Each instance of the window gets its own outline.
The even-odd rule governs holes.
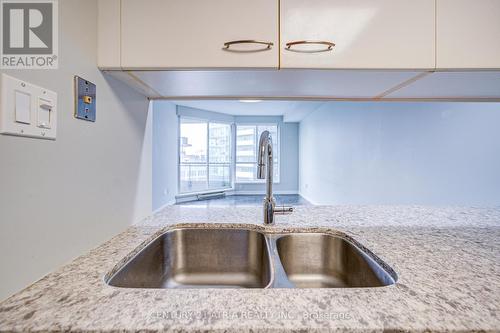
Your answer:
[[[232,183],[231,162],[232,161],[231,154],[231,125],[224,123],[218,123],[186,118],[180,118],[179,159],[179,193],[198,192],[214,189],[230,188]]]
[[[232,124],[202,119],[196,119],[180,116],[179,146],[179,193],[184,194],[232,188],[233,182],[242,183],[252,183],[265,182],[257,178],[257,163],[258,141],[263,131],[268,130],[271,134],[273,140],[274,166],[274,181],[279,182],[280,173],[279,162],[279,128],[277,124],[238,124],[234,131]]]
[[[279,182],[279,136],[278,127],[276,124],[264,125],[259,125],[237,124],[236,129],[236,182],[242,183],[249,182],[259,182],[264,181],[257,179],[257,157],[259,138],[263,131],[268,130],[272,136],[273,144],[274,178],[274,182]]]

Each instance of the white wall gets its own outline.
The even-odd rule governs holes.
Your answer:
[[[147,166],[140,167],[143,146],[148,149],[145,142],[148,101],[143,97],[118,81],[103,75],[96,67],[96,16],[97,0],[59,0],[59,70],[11,70],[2,72],[58,92],[58,132],[56,141],[50,141],[0,135],[0,265],[1,269],[0,300],[61,265],[111,237],[134,222],[134,218],[139,218],[148,214],[148,198],[137,198],[138,188],[144,188],[141,182],[147,178]],[[93,123],[74,119],[73,75],[79,75],[97,84],[97,121]]]
[[[300,125],[300,192],[307,199],[316,204],[419,204],[442,205],[498,205],[500,201],[500,103],[350,103],[328,102],[305,118]]]
[[[134,209],[134,213],[132,220],[134,223],[139,222],[146,217],[152,214],[153,210],[152,194],[153,188],[153,181],[152,183],[153,175],[153,163],[152,159],[153,149],[153,103],[149,102],[147,113],[147,117],[143,136],[139,168],[138,173]]]
[[[153,163],[152,167],[153,173],[153,210],[156,210],[165,205],[175,203],[175,196],[177,195],[178,185],[177,177],[178,177],[177,163],[178,159],[178,117],[176,111],[176,105],[167,101],[153,101]]]

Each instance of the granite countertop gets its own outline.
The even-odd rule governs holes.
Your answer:
[[[326,206],[298,207],[292,215],[277,216],[275,226],[258,226],[261,220],[261,207],[217,208],[170,206],[139,224],[129,228],[109,241],[40,280],[0,304],[0,332],[35,331],[121,332],[144,331],[199,332],[204,331],[231,332],[286,332],[290,331],[343,332],[400,331],[411,332],[500,332],[500,208],[470,208],[402,206]],[[253,228],[267,228],[271,231],[299,228],[326,228],[344,232],[368,248],[393,268],[399,277],[395,285],[377,288],[319,289],[126,289],[107,286],[102,278],[118,264],[160,233],[178,223],[217,223],[214,227],[234,227],[238,224],[254,224]]]

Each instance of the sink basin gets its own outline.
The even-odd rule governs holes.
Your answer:
[[[394,284],[394,279],[370,257],[350,242],[343,238],[321,233],[301,233],[282,236],[277,241],[277,248],[281,263],[290,282],[298,288],[335,288],[358,287],[379,287]]]
[[[168,231],[158,237],[148,244],[105,281],[111,286],[129,288],[327,288],[378,287],[395,284],[396,274],[385,264],[368,251],[365,251],[343,236],[326,233],[312,233],[306,232],[277,234],[273,233],[257,232],[252,230],[223,228],[219,224],[218,228],[179,228]]]
[[[271,282],[270,260],[264,235],[254,231],[235,229],[177,229],[165,233],[150,243],[109,279],[108,284],[112,286],[134,288],[222,288],[226,287],[237,288],[264,288]]]

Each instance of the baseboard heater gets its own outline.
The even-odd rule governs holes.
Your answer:
[[[227,195],[226,194],[225,192],[213,192],[215,193],[198,194],[197,196],[197,200],[205,200],[214,199],[223,198]]]

